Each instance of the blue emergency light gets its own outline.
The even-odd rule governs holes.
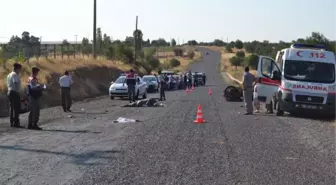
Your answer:
[[[304,44],[294,43],[296,44],[292,44],[291,47],[292,48],[302,48],[313,49],[317,49],[326,50],[327,48],[326,46],[322,45],[316,45],[308,44]]]

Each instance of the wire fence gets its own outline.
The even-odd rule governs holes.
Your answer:
[[[38,59],[42,57],[47,58],[67,58],[86,55],[89,56],[91,55],[92,48],[91,44],[84,47],[80,44],[42,44],[35,46],[27,46],[17,45],[13,47],[13,46],[8,47],[7,45],[2,44],[1,46],[0,44],[1,49],[1,53],[0,58],[1,59],[5,61],[10,59],[19,60],[29,61],[29,59],[34,58]]]

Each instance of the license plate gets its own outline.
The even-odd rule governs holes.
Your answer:
[[[310,109],[316,109],[319,107],[315,105],[303,104],[298,105],[301,107],[299,108]]]

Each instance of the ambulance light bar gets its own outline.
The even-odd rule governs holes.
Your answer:
[[[300,48],[313,49],[326,50],[327,48],[326,46],[320,45],[304,44],[300,44],[294,43],[296,44],[292,44],[291,47],[292,48]]]

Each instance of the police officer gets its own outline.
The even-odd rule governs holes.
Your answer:
[[[136,78],[135,73],[132,68],[129,72],[130,73],[127,73],[126,77],[126,81],[128,89],[128,93],[129,101],[131,102],[135,102],[135,94]]]
[[[8,93],[7,93],[10,103],[10,123],[11,127],[23,128],[20,125],[19,117],[20,111],[21,101],[20,97],[21,87],[21,80],[19,75],[21,71],[22,67],[22,65],[17,63],[14,63],[13,67],[13,71],[7,76],[7,83]]]
[[[160,94],[160,101],[166,100],[165,93],[166,84],[167,84],[165,80],[163,75],[162,75],[161,71],[162,70],[158,71],[159,77],[158,75],[159,83],[160,88],[159,86]]]
[[[202,75],[203,84],[205,87],[206,81],[206,76],[204,72]]]
[[[191,88],[192,82],[192,74],[190,70],[188,73],[188,82],[189,80],[188,84],[188,88]]]
[[[64,75],[61,78],[60,76],[59,82],[61,89],[61,99],[62,105],[64,112],[71,112],[70,108],[71,108],[72,101],[70,92],[70,88],[73,83],[72,79],[68,71],[65,71]]]
[[[249,67],[245,67],[245,71],[243,79],[243,93],[246,110],[245,116],[246,115],[254,114],[253,113],[253,101],[252,103],[253,97],[253,86],[255,85],[256,79],[249,71]]]
[[[35,67],[33,67],[32,70],[32,74],[28,79],[28,96],[29,100],[30,110],[28,121],[28,129],[38,130],[42,130],[37,124],[39,120],[40,112],[40,97],[42,96],[42,92],[44,88],[43,85],[40,84],[37,77],[40,70],[39,68]]]

